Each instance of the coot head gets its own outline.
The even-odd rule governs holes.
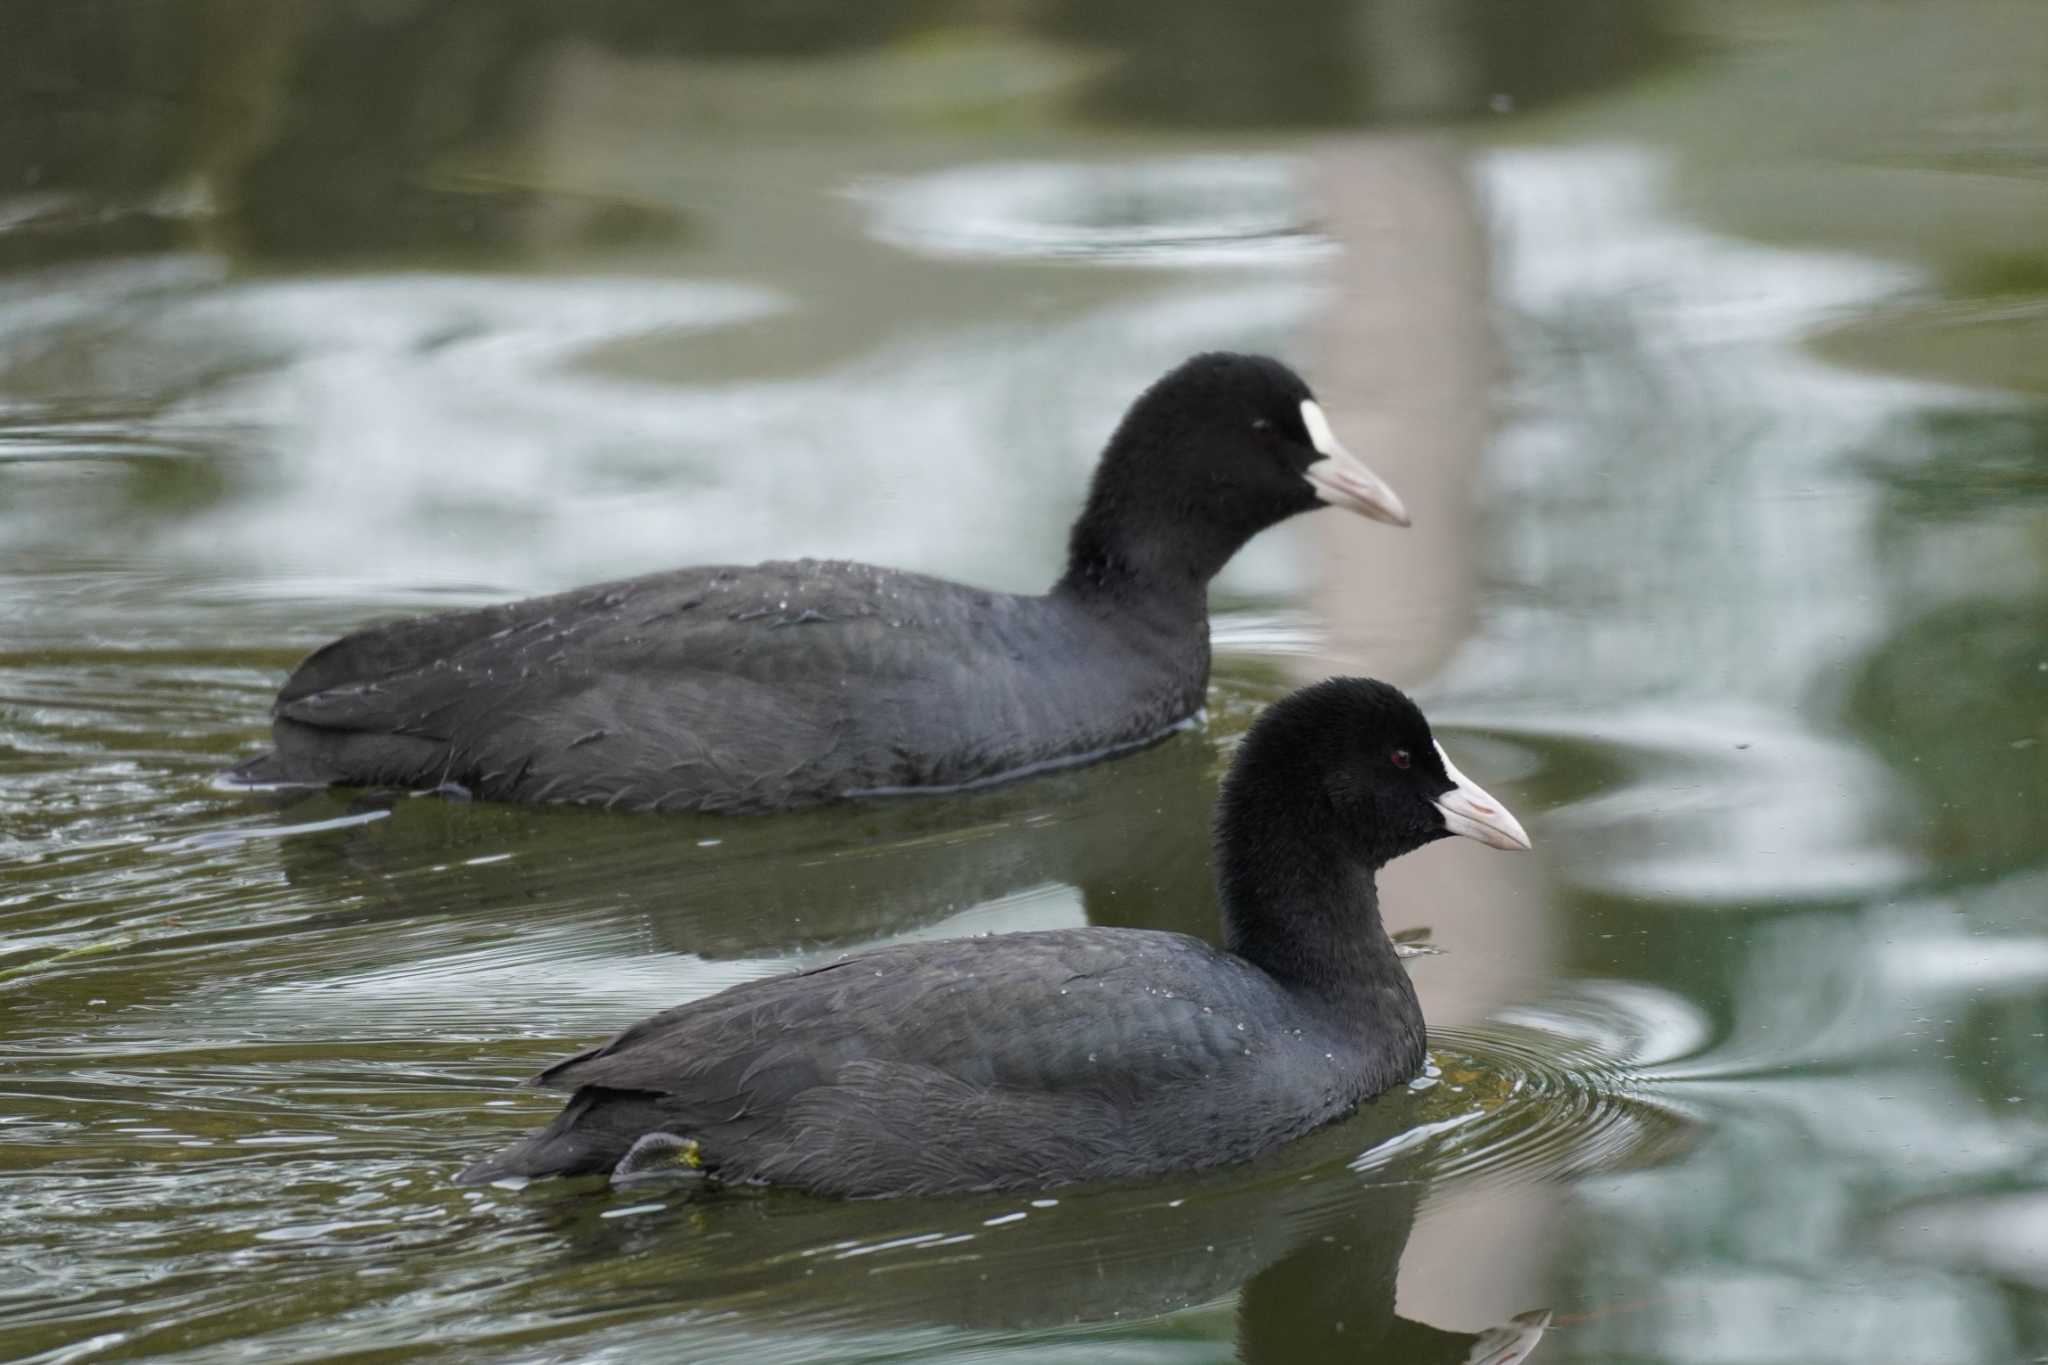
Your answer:
[[[1406,1000],[1401,1012],[1419,1065],[1420,1012],[1380,920],[1375,873],[1385,862],[1450,834],[1464,835],[1501,849],[1528,849],[1529,839],[1508,809],[1456,770],[1417,707],[1395,687],[1372,679],[1336,678],[1302,689],[1269,707],[1247,733],[1222,785],[1216,809],[1216,873],[1228,945],[1275,976],[1331,998]]]
[[[1442,837],[1461,834],[1497,848],[1526,851],[1531,843],[1513,814],[1455,767],[1417,706],[1393,685],[1371,679],[1334,678],[1298,691],[1267,709],[1246,736],[1219,795],[1219,845],[1226,847],[1276,816],[1329,852],[1371,869]]]
[[[1185,361],[1158,380],[1133,403],[1111,438],[1098,467],[1087,507],[1074,527],[1067,582],[1078,585],[1135,580],[1205,583],[1251,535],[1295,514],[1331,504],[1397,526],[1409,525],[1406,509],[1392,489],[1340,443],[1310,388],[1290,367],[1266,356],[1207,352]]]
[[[1213,484],[1283,516],[1329,503],[1396,526],[1410,525],[1405,506],[1389,486],[1342,446],[1308,384],[1287,365],[1270,357],[1220,352],[1196,355],[1162,377],[1131,406],[1118,438],[1157,443],[1163,453],[1176,453],[1185,472],[1202,474]]]

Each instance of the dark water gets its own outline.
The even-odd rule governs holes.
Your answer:
[[[1552,1309],[1535,1361],[2011,1363],[2048,1357],[2048,11],[2035,4],[1671,6],[1585,3],[1004,4],[41,3],[16,0],[0,30],[0,1359],[1448,1361],[1512,1357],[1516,1313]],[[1331,669],[1378,671],[1419,689],[1464,766],[1524,816],[1534,856],[1435,846],[1390,871],[1390,921],[1446,951],[1411,961],[1432,1022],[1432,1075],[1267,1162],[1154,1185],[1029,1198],[838,1204],[795,1196],[451,1188],[452,1170],[553,1110],[517,1079],[652,1009],[863,943],[1095,921],[1211,932],[1207,808],[1235,738],[1266,701]],[[1205,727],[1125,761],[977,794],[747,822],[598,815],[343,794],[286,802],[221,793],[209,774],[261,741],[267,698],[295,658],[353,623],[683,563],[838,553],[1024,589],[1048,582],[1094,451],[1123,402],[1172,360],[1209,345],[1276,350],[1307,368],[1349,439],[1408,496],[1414,532],[1314,517],[1261,539],[1217,585],[1217,672]]]

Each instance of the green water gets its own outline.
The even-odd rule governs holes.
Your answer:
[[[2048,1358],[2048,68],[2048,10],[2037,4],[1148,3],[595,4],[17,0],[0,11],[0,1359],[1460,1362],[1518,1312],[1553,1311],[1533,1361],[1995,1365]],[[1390,925],[1444,951],[1410,960],[1431,1024],[1435,1074],[1265,1162],[1139,1187],[1017,1198],[841,1204],[788,1195],[453,1188],[452,1171],[553,1111],[520,1078],[660,1006],[880,940],[1100,922],[1214,932],[1205,829],[1216,780],[1257,708],[1302,680],[1368,668],[1416,688],[1463,767],[1523,817],[1533,855],[1435,845],[1387,874]],[[267,700],[297,657],[353,624],[687,563],[840,554],[1026,590],[1050,581],[1096,447],[1130,395],[1179,357],[1218,345],[1287,355],[1417,514],[1408,533],[1320,513],[1261,538],[1216,585],[1217,671],[1204,727],[1130,759],[986,792],[745,822],[523,810],[372,793],[262,799],[215,789],[212,771],[262,742]]]

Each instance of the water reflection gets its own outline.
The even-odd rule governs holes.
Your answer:
[[[1329,256],[1335,245],[1313,229],[1300,165],[1269,157],[1183,157],[1161,162],[1088,164],[1018,163],[955,167],[905,182],[868,185],[861,193],[873,206],[876,235],[892,244],[945,256],[1064,260],[1105,265],[1204,267],[1295,263]]]
[[[2048,518],[2048,407],[2013,409],[1986,404],[1933,410],[1874,442],[1871,457],[1887,497],[1873,537],[1895,568],[1882,582],[1897,600],[1898,629],[1867,655],[1848,693],[1849,718],[1916,796],[1916,842],[1968,879],[2032,867],[2048,843],[2048,572],[2029,550]],[[1943,458],[1932,468],[1898,461],[1896,451],[1907,445],[1940,448]]]
[[[1063,0],[1053,8],[1055,30],[1116,48],[1124,58],[1089,96],[1092,106],[1114,116],[1195,126],[1353,125],[1375,118],[1452,118],[1540,105],[1631,75],[1673,55],[1679,46],[1662,5],[1464,0],[1421,6],[1392,1],[1311,0],[1290,7],[1285,23],[1222,0],[1150,0],[1111,7]]]
[[[1250,1365],[1297,1361],[1380,1361],[1405,1365],[1514,1365],[1541,1341],[1549,1314],[1533,1310],[1514,1321],[1456,1329],[1404,1317],[1395,1307],[1398,1267],[1421,1203],[1421,1184],[1405,1179],[1351,1183],[1339,1199],[1312,1206],[1275,1177],[1254,1190],[1209,1187],[1165,1202],[1155,1194],[1106,1195],[1108,1220],[1077,1226],[1068,1200],[1050,1198],[1009,1204],[870,1205],[829,1209],[810,1201],[759,1198],[688,1207],[655,1195],[595,1213],[563,1204],[553,1215],[554,1229],[588,1268],[608,1267],[615,1305],[685,1304],[713,1328],[714,1347],[753,1359],[804,1358],[861,1350],[877,1322],[945,1333],[928,1342],[937,1359],[969,1349],[981,1333],[1019,1334],[1122,1321],[1108,1340],[1132,1354],[1162,1347],[1202,1319],[1229,1316],[1239,1359]],[[599,1335],[600,1358],[627,1358],[648,1339],[644,1325]],[[847,1305],[866,1303],[858,1325],[848,1322]],[[745,1265],[727,1263],[735,1248],[744,1248]]]
[[[509,254],[584,253],[684,243],[701,231],[689,209],[638,196],[567,193],[494,170],[545,137],[574,47],[678,59],[801,59],[904,41],[953,22],[1015,30],[1008,38],[1115,54],[1081,98],[1113,118],[1272,125],[1498,110],[1596,86],[1670,52],[1657,6],[1464,3],[1418,15],[1402,4],[1325,3],[1298,9],[1284,25],[1253,19],[1226,5],[1096,8],[1042,2],[998,18],[927,0],[864,6],[855,17],[830,4],[693,6],[688,16],[656,12],[642,0],[602,0],[569,12],[536,0],[453,0],[427,8],[356,3],[248,14],[195,0],[149,7],[146,22],[103,22],[115,8],[26,0],[4,20],[14,89],[45,95],[0,118],[0,185],[34,192],[0,218],[1,259],[34,260],[211,244],[252,259],[501,259]]]
[[[1580,1186],[1603,1237],[1574,1278],[1600,1301],[1646,1306],[1588,1323],[1574,1347],[1593,1358],[2003,1359],[2040,1337],[2039,1316],[1980,1280],[1929,1268],[1999,1254],[2003,1209],[1982,1187],[2019,1176],[2041,1144],[2037,1085],[2022,1080],[2042,1029],[2039,927],[2013,910],[2039,883],[2034,811],[2038,565],[1996,550],[2029,534],[2030,421],[2007,405],[1818,366],[1798,345],[1842,309],[1879,304],[1911,280],[1882,266],[1704,238],[1661,219],[1656,172],[1633,151],[1580,153],[1593,182],[1575,197],[1553,153],[1497,161],[1487,181],[1495,214],[1511,226],[1503,280],[1526,338],[1522,412],[1501,446],[1503,496],[1553,501],[1546,517],[1510,527],[1503,549],[1515,599],[1451,667],[1453,689],[1526,713],[1524,734],[1567,746],[1597,735],[1563,826],[1573,831],[1566,875],[1584,889],[1572,959],[1717,1004],[1693,1051],[1647,1069],[1710,1133],[1679,1167],[1604,1176]],[[1902,1258],[1902,1210],[1947,1208],[1943,1251]],[[1960,1230],[1964,1209],[1986,1215],[1982,1236]],[[1980,814],[1987,785],[2012,801]],[[1613,236],[1588,251],[1587,223]],[[1655,337],[1686,337],[1668,357]]]
[[[1214,931],[1216,914],[1205,843],[1219,770],[1216,737],[1187,735],[1121,761],[1138,769],[1119,780],[1106,767],[1059,774],[950,802],[876,800],[824,815],[741,825],[711,817],[647,823],[599,819],[504,818],[432,799],[369,797],[398,817],[330,840],[278,840],[274,851],[285,877],[312,894],[348,885],[361,893],[345,914],[358,918],[436,913],[502,919],[508,906],[540,924],[579,902],[595,868],[611,886],[610,913],[644,918],[645,946],[716,958],[783,948],[832,948],[908,933],[980,905],[1049,884],[1073,888],[1077,914],[1093,923]],[[323,795],[290,806],[289,819],[321,828],[344,800]],[[430,890],[416,880],[422,868],[461,866],[472,869]],[[501,862],[476,862],[501,851],[514,854]]]
[[[508,1359],[1062,1356],[1457,1359],[1481,1327],[1543,1302],[1561,1310],[1534,1359],[2012,1362],[2048,1351],[2038,1236],[2047,1130],[2042,541],[2042,7],[1999,0],[1936,7],[1313,3],[1281,16],[1226,5],[454,3],[254,9],[200,0],[20,0],[0,8],[0,1250],[0,1356],[42,1359],[465,1352]],[[1430,1002],[1437,1075],[1272,1166],[1056,1203],[847,1208],[791,1200],[449,1190],[460,1160],[552,1111],[508,1083],[648,1009],[810,956],[897,935],[1093,921],[1211,931],[1204,806],[1233,734],[1290,678],[1333,660],[1405,670],[1544,831],[1526,881],[1486,883],[1418,854],[1396,916],[1450,951],[1410,964]],[[833,552],[1029,590],[1043,586],[1101,434],[1137,387],[1189,351],[1218,344],[1286,353],[1429,472],[1434,515],[1381,562],[1283,534],[1232,566],[1209,729],[1116,765],[968,798],[740,830],[325,796],[286,809],[223,799],[206,775],[258,734],[276,679],[303,651],[361,621],[687,562]]]
[[[1867,537],[1875,501],[1845,457],[1921,396],[1913,389],[1824,368],[1797,349],[1804,331],[1837,310],[1882,297],[1908,277],[1867,261],[1781,252],[1711,236],[1669,219],[1660,202],[1669,169],[1635,149],[1500,154],[1485,171],[1485,193],[1506,240],[1501,286],[1528,338],[1520,417],[1503,435],[1493,472],[1503,497],[1548,504],[1548,514],[1509,527],[1501,547],[1510,599],[1447,670],[1449,688],[1526,719],[1530,732],[1597,733],[1611,756],[1647,745],[1661,751],[1627,760],[1637,779],[1570,813],[1585,884],[1634,894],[1739,904],[1757,898],[1869,893],[1898,887],[1916,868],[1895,843],[1896,793],[1865,753],[1815,716],[1804,699],[1886,623],[1867,586],[1879,575]]]

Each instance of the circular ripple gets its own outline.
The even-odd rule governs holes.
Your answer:
[[[1334,244],[1315,230],[1294,162],[1280,156],[1185,157],[1137,163],[1000,162],[961,167],[864,188],[861,193],[871,206],[871,230],[879,239],[920,253],[953,257],[1075,260],[1124,265],[1193,266],[1290,264],[1334,252]]]
[[[1589,982],[1581,994],[1514,1011],[1477,1028],[1433,1030],[1429,1072],[1413,1084],[1419,1109],[1408,1129],[1352,1159],[1352,1170],[1371,1171],[1418,1159],[1431,1179],[1573,1175],[1661,1160],[1685,1149],[1700,1121],[1693,1109],[1659,1092],[1644,1070],[1705,1041],[1705,1022],[1695,1009],[1673,995],[1635,983]]]

